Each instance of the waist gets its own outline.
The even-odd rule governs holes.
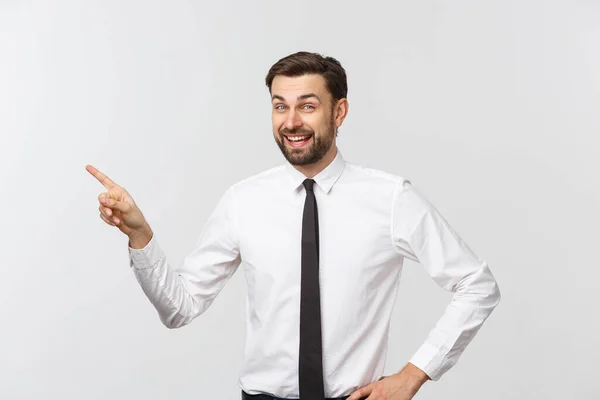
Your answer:
[[[242,400],[300,400],[298,399],[287,399],[276,397],[266,394],[256,394],[252,395],[247,393],[242,390]],[[329,398],[324,399],[326,400],[345,400],[350,396],[341,396],[343,397]]]

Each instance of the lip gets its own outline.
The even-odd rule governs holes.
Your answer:
[[[307,144],[312,140],[313,135],[281,135],[285,137],[287,144],[293,147],[303,147]],[[306,139],[304,144],[300,146],[297,145],[297,142],[293,142],[288,139],[288,138],[305,137],[303,136],[308,136],[308,138]]]

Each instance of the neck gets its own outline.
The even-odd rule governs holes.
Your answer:
[[[331,147],[322,159],[317,162],[312,164],[302,165],[294,165],[294,169],[295,168],[302,173],[308,178],[313,178],[317,175],[329,165],[335,158],[337,154],[337,147],[335,141],[334,141]]]

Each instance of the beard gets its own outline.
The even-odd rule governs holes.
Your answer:
[[[281,129],[276,137],[276,142],[286,160],[293,165],[299,166],[313,164],[319,161],[325,156],[332,146],[335,136],[335,128],[334,119],[331,119],[324,131],[317,135],[311,128]],[[309,146],[301,148],[293,148],[283,142],[286,140],[283,136],[285,134],[298,134],[311,135],[312,141]]]

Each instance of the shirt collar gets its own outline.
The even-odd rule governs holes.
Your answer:
[[[336,146],[336,155],[333,161],[325,168],[313,178],[318,186],[326,193],[328,193],[340,176],[345,166],[345,161],[339,149]],[[307,177],[288,162],[286,164],[286,171],[289,177],[291,189],[296,190],[301,186],[303,182]]]

